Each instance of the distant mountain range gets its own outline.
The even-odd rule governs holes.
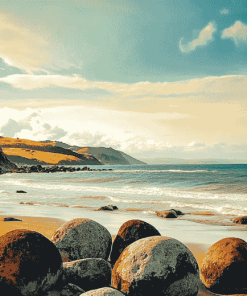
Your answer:
[[[247,164],[247,159],[216,159],[212,158],[208,159],[189,159],[171,158],[141,158],[141,160],[148,164],[194,164]]]
[[[5,137],[0,137],[0,146],[3,152],[12,163],[33,165],[37,164],[72,165],[97,165],[108,164],[106,165],[120,164],[124,165],[131,164],[144,164],[144,163],[120,151],[111,148],[97,147],[87,147],[71,146],[65,143],[54,141],[34,141],[23,139],[16,139]]]
[[[145,164],[145,162],[136,159],[130,156],[125,153],[118,150],[116,150],[110,147],[109,148],[103,147],[87,147],[71,146],[62,142],[56,141],[55,142],[57,147],[61,147],[67,149],[69,149],[75,152],[79,153],[92,155],[102,163],[102,164],[107,165],[120,165],[141,164]],[[49,143],[49,141],[44,141],[44,143]]]

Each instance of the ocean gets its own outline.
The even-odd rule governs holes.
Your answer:
[[[112,204],[117,206],[120,211],[139,211],[145,214],[151,215],[158,211],[174,208],[189,214],[207,212],[207,213],[236,216],[247,215],[246,195],[247,191],[247,164],[239,165],[138,165],[88,166],[94,169],[114,169],[110,171],[86,171],[58,173],[5,174],[0,176],[0,204],[2,209],[11,205],[34,205],[37,210],[39,206],[81,208],[95,210],[105,205]],[[25,190],[27,194],[17,194],[16,190]]]
[[[155,226],[161,234],[175,238],[185,243],[202,244],[209,246],[222,238],[232,236],[241,238],[247,241],[246,226],[233,223],[231,219],[243,215],[247,215],[246,195],[247,191],[247,165],[124,165],[114,166],[88,166],[92,169],[114,169],[110,171],[88,171],[52,173],[8,174],[0,175],[0,214],[8,216],[25,216],[58,218],[68,221],[75,218],[90,218],[105,226],[112,234],[116,234],[123,223],[132,219],[141,219]],[[157,216],[156,211],[164,211],[172,208],[183,211],[184,215],[176,219],[165,219]],[[100,207],[111,204],[117,206],[119,210],[110,212],[102,211],[97,211]],[[16,193],[17,190],[23,190],[27,193]]]

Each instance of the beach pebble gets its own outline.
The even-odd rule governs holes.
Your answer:
[[[56,230],[51,240],[56,246],[60,252],[64,263],[70,261],[88,258],[101,258],[107,260],[109,256],[111,248],[112,242],[111,234],[109,232],[105,227],[98,223],[90,219],[78,218],[79,219],[74,219],[66,223]]]
[[[114,289],[109,287],[106,287],[102,288],[91,290],[79,296],[124,296],[124,294],[123,294],[117,290]]]
[[[243,224],[247,224],[247,216],[241,216],[243,217],[238,217],[233,220],[234,223]]]
[[[118,207],[113,205],[109,205],[107,206],[103,206],[98,209],[98,211],[102,211],[100,210],[107,211],[111,211],[118,210]]]
[[[43,293],[50,289],[56,282],[62,270],[62,259],[56,247],[51,241],[41,234],[37,232],[23,229],[17,229],[0,236],[0,287],[1,295],[35,295],[39,293]]]
[[[135,242],[128,246],[121,254],[114,266],[112,273],[112,286],[127,295],[132,296],[142,295],[143,296],[147,295],[192,296],[197,295],[199,283],[199,268],[196,259],[188,248],[183,244],[177,240],[169,237],[161,236],[155,236],[142,239]]]
[[[178,216],[180,215],[184,215],[184,213],[182,211],[173,209],[168,210],[170,211],[174,211]]]
[[[244,240],[237,238],[233,237],[229,237],[220,240],[211,246],[207,251],[201,265],[200,274],[203,284],[211,291],[215,293],[225,294],[234,293],[238,293],[240,289],[247,288],[247,278],[246,274],[247,266],[247,244]]]
[[[141,220],[129,220],[124,223],[120,228],[114,241],[112,246],[111,257],[111,264],[114,265],[117,260],[124,249],[132,243],[138,240],[146,237],[155,236],[160,236],[160,234],[158,230],[153,226],[146,222]]]
[[[90,258],[68,262],[63,263],[63,269],[62,282],[67,283],[72,283],[81,287],[86,291],[93,289],[110,286],[111,284],[111,273],[112,271],[110,263],[100,258]]]
[[[12,217],[5,217],[4,216],[3,221],[15,221],[20,222],[23,220]]]
[[[178,217],[178,213],[177,215],[176,211],[172,210],[168,211],[156,211],[156,215],[163,218],[176,218]]]

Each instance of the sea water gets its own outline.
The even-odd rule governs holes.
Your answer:
[[[60,218],[66,220],[82,217],[91,218],[105,225],[112,233],[116,233],[118,229],[124,221],[135,218],[144,220],[152,224],[166,235],[184,237],[184,240],[188,240],[190,235],[195,236],[190,239],[204,241],[206,229],[210,234],[211,238],[214,232],[213,241],[217,241],[217,238],[224,237],[224,231],[230,228],[217,226],[217,221],[224,222],[231,222],[233,218],[247,214],[247,165],[142,165],[88,166],[92,169],[112,169],[112,171],[84,171],[74,172],[6,174],[0,175],[0,214],[13,215],[44,216]],[[165,220],[156,216],[156,211],[164,211],[172,208],[179,210],[186,214],[179,219]],[[93,212],[104,206],[110,204],[117,206],[119,210],[112,212]],[[203,221],[207,223],[211,221],[215,226],[196,223],[190,221]],[[246,229],[242,229],[240,237],[247,240]],[[237,228],[230,227],[232,235]],[[17,190],[22,190],[27,193],[16,193]],[[198,215],[198,214],[214,214],[212,215]]]
[[[236,165],[147,165],[103,166],[89,166],[93,169],[114,169],[110,171],[88,171],[51,173],[5,174],[0,176],[0,205],[3,209],[7,204],[16,204],[45,205],[51,207],[77,207],[95,209],[105,205],[112,204],[116,205],[120,210],[127,211],[133,210],[151,213],[172,208],[191,213],[196,212],[210,212],[215,214],[234,215],[247,215],[247,165]],[[27,194],[17,194],[16,190],[25,190]]]

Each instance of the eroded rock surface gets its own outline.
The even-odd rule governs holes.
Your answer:
[[[160,235],[159,231],[153,226],[146,222],[141,220],[130,220],[126,222],[120,227],[120,228],[115,239],[114,240],[112,247],[111,256],[111,262],[113,266],[117,260],[124,249],[132,243],[140,239],[151,236],[156,236]]]
[[[51,241],[41,234],[37,232],[23,229],[17,229],[0,236],[0,291],[1,295],[22,295],[26,296],[33,295],[49,290],[56,282],[62,270],[62,259],[56,247]]]
[[[233,237],[229,237],[218,241],[210,247],[206,253],[201,266],[200,273],[201,278],[204,285],[211,291],[216,293],[225,294],[238,293],[239,289],[243,289],[247,288],[247,278],[246,274],[247,266],[247,244],[244,240],[237,238]]]
[[[98,223],[90,219],[77,218],[79,219],[74,219],[66,223],[56,230],[54,234],[51,239],[58,249],[62,257],[63,262],[67,262],[81,259],[90,258],[101,258],[107,260],[109,256],[112,242],[111,234],[109,232],[105,227]]]
[[[131,296],[135,296],[139,295],[146,296],[154,295],[159,296],[163,295],[176,296],[196,296],[198,291],[199,281],[199,268],[195,258],[189,249],[183,244],[177,240],[168,237],[160,236],[155,236],[138,240],[127,247],[121,254],[114,266],[112,273],[112,286],[127,295]]]

